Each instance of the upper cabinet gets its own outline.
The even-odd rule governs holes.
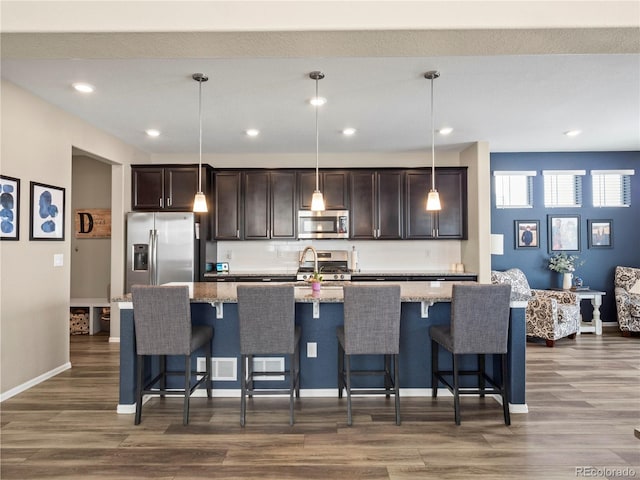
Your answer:
[[[325,202],[325,208],[328,210],[349,210],[349,171],[319,171],[319,187],[323,195]],[[305,210],[310,209],[312,195],[316,188],[316,181],[315,170],[299,171],[298,177],[299,208]]]
[[[242,171],[217,171],[214,176],[214,238],[221,240],[239,240],[242,238],[240,229],[241,225],[241,184]]]
[[[215,175],[215,223],[214,237],[219,240],[241,240],[296,239],[295,221],[296,217],[296,175],[294,171],[280,170],[246,170],[244,171],[217,171]]]
[[[198,166],[185,165],[179,166],[162,166],[132,165],[132,210],[157,210],[191,211],[195,194],[198,190]],[[203,165],[203,189],[206,193],[207,167]]]
[[[243,191],[244,205],[243,223],[244,227],[243,239],[292,239],[296,238],[295,222],[296,218],[295,197],[296,189],[296,172],[277,170],[275,171],[244,171]]]
[[[402,239],[402,170],[353,170],[350,176],[350,193],[351,203],[350,216],[351,226],[350,237],[354,239]]]
[[[467,239],[467,181],[466,168],[456,167],[442,167],[436,169],[436,179],[435,184],[440,196],[442,208],[439,212],[426,212],[426,198],[431,186],[431,170],[407,170],[405,176],[405,239]]]

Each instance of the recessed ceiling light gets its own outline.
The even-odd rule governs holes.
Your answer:
[[[249,129],[245,132],[247,136],[254,137],[255,137],[259,135],[260,131],[256,129]]]
[[[91,93],[95,90],[92,84],[77,82],[79,83],[73,83],[72,85],[75,90],[84,93]]]
[[[438,132],[441,135],[448,135],[452,133],[453,132],[453,128],[449,127],[445,127],[438,130]]]
[[[348,127],[350,128],[346,128],[342,131],[343,135],[347,136],[351,136],[355,134],[356,133],[356,129],[354,128]]]
[[[148,136],[152,137],[156,137],[160,136],[160,131],[156,129],[148,129],[144,131]]]
[[[327,99],[323,97],[314,97],[308,102],[312,105],[316,106],[320,106],[324,105],[327,101]]]
[[[581,134],[582,133],[581,130],[571,130],[564,132],[564,135],[571,137],[577,136]]]

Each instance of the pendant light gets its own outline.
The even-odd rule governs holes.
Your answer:
[[[319,105],[315,105],[315,112],[316,134],[316,185],[312,196],[311,207],[311,211],[315,211],[320,212],[325,210],[325,204],[322,193],[319,188],[319,138],[318,113]],[[315,80],[316,92],[315,98],[318,99],[318,81],[324,78],[325,75],[319,71],[314,71],[309,74],[310,79]]]
[[[440,76],[439,71],[428,71],[423,75],[427,79],[431,81],[431,130],[432,166],[432,172],[431,176],[432,180],[431,190],[429,192],[426,205],[426,211],[437,211],[441,210],[441,205],[439,195],[435,187],[435,135],[434,112],[434,80]]]
[[[198,192],[195,194],[193,208],[193,212],[203,213],[208,211],[206,198],[202,190],[202,115],[202,83],[208,81],[208,76],[201,73],[193,73],[192,78],[199,83],[199,158],[198,181],[199,181],[198,188]]]

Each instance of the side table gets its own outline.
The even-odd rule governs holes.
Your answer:
[[[606,292],[593,290],[572,290],[576,295],[581,303],[584,300],[590,300],[593,308],[593,315],[592,322],[587,322],[581,321],[580,329],[578,333],[594,333],[597,335],[602,335],[602,321],[600,315],[600,307],[602,303],[602,296],[606,295]]]

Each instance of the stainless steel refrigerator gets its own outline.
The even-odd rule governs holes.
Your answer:
[[[199,228],[193,213],[185,212],[129,212],[127,216],[127,253],[126,276],[126,293],[131,292],[131,286],[135,284],[154,285],[159,285],[170,282],[191,282],[196,281],[198,276]]]

